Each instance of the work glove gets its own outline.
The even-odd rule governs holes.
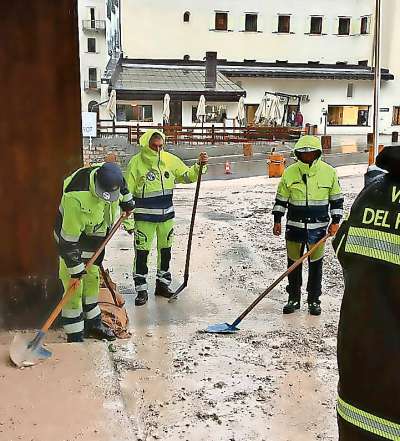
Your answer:
[[[120,202],[120,206],[122,211],[126,213],[127,216],[131,214],[131,213],[134,209],[134,201],[132,200],[125,202]]]
[[[197,164],[198,163],[200,166],[201,164],[206,165],[208,162],[208,156],[206,152],[201,152],[199,156]]]
[[[275,223],[273,229],[273,234],[276,236],[280,236],[282,231],[282,228],[281,223]]]
[[[335,236],[338,230],[339,230],[340,224],[335,224],[333,223],[329,225],[328,232],[331,236]]]

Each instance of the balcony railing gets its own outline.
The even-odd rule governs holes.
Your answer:
[[[84,81],[84,89],[87,90],[100,90],[101,86],[99,81],[89,80],[88,81]]]
[[[82,23],[82,28],[85,30],[89,30],[99,32],[105,31],[105,20],[83,20]]]

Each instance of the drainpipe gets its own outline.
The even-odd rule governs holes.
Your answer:
[[[373,122],[374,144],[374,158],[375,160],[379,152],[379,125],[380,103],[381,75],[381,35],[382,13],[381,0],[376,0],[375,34],[374,39],[374,65],[375,69],[374,76],[374,118]]]

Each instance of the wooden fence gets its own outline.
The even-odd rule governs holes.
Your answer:
[[[119,134],[127,137],[131,144],[137,144],[140,137],[147,129],[160,129],[166,134],[167,143],[178,144],[212,144],[210,145],[229,143],[263,142],[272,141],[285,141],[296,140],[305,133],[305,129],[278,126],[274,127],[260,126],[233,127],[209,126],[205,127],[197,126],[190,126],[170,125],[162,126],[138,125],[134,126],[130,125],[123,125],[115,124],[113,121],[101,120],[98,123],[98,136],[102,137]]]

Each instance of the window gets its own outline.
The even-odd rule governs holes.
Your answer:
[[[393,116],[392,125],[400,125],[400,106],[395,106],[393,109]]]
[[[363,17],[361,17],[361,25],[360,34],[364,35],[369,34],[369,17],[367,16]]]
[[[368,66],[368,60],[360,60],[359,62],[358,60],[358,65],[363,66]]]
[[[95,29],[96,26],[94,25],[96,24],[95,21],[95,8],[90,8],[89,13],[90,11],[90,15],[91,27],[93,29]]]
[[[348,98],[352,98],[354,93],[354,84],[352,83],[348,83],[347,90],[347,96]]]
[[[186,24],[187,23],[190,21],[190,12],[187,11],[184,13],[183,20]]]
[[[224,12],[216,12],[215,15],[215,30],[228,30],[228,13]]]
[[[204,122],[211,123],[223,123],[227,116],[227,109],[225,105],[206,105],[206,114]],[[198,122],[197,117],[197,106],[192,106],[192,122]]]
[[[96,39],[94,38],[88,38],[87,43],[88,48],[87,51],[93,53],[97,52],[96,51]]]
[[[288,15],[279,15],[278,20],[278,33],[290,33],[290,18],[292,18]]]
[[[121,104],[117,104],[116,109],[116,113],[117,121],[124,121],[147,122],[153,122],[153,110],[152,105]]]
[[[338,35],[350,35],[350,27],[351,19],[346,17],[339,17],[339,24],[338,31]]]
[[[96,88],[97,86],[97,68],[90,68],[88,69],[89,79],[89,88]]]
[[[322,17],[318,17],[312,16],[310,22],[310,34],[317,35],[323,34],[322,33],[322,25],[323,19]]]
[[[257,32],[257,18],[258,18],[257,14],[246,14],[245,19],[245,31],[250,32]]]
[[[343,106],[328,106],[328,126],[368,126],[369,116],[369,112],[370,106],[356,106],[347,105]]]

